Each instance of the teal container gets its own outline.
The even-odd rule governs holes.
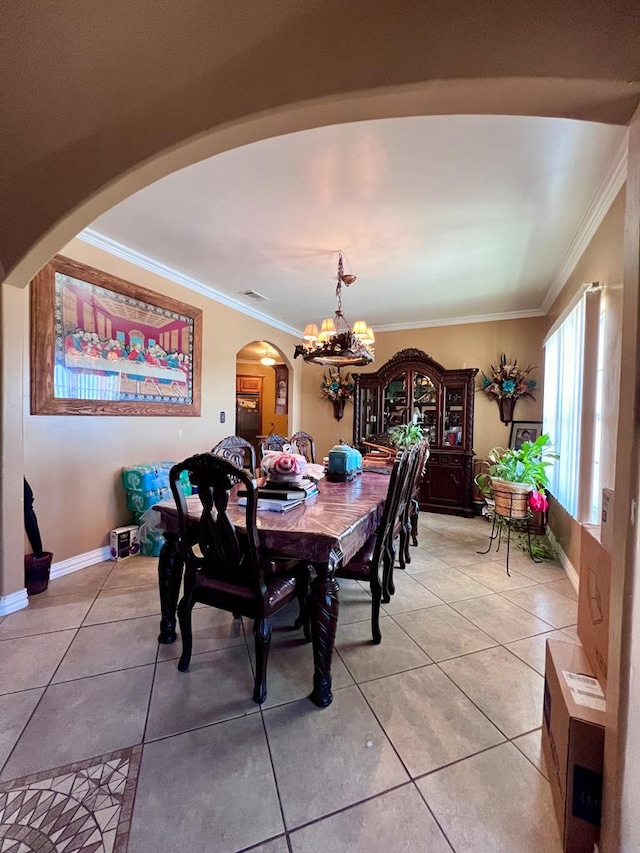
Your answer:
[[[327,480],[345,482],[352,479],[362,472],[362,455],[357,449],[341,442],[330,449],[328,456]]]

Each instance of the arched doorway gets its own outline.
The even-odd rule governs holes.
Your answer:
[[[257,340],[244,345],[236,354],[236,398],[235,433],[253,443],[258,453],[260,437],[273,433],[286,436],[290,435],[290,390],[289,386],[290,372],[288,363],[277,347],[267,341]]]

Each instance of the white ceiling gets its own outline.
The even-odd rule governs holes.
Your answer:
[[[345,251],[345,269],[358,275],[357,283],[344,292],[344,312],[351,322],[363,317],[374,329],[540,314],[545,296],[557,281],[577,232],[610,174],[626,132],[625,128],[560,119],[506,116],[438,116],[380,120],[326,127],[266,140],[224,153],[170,175],[119,204],[94,222],[88,234],[94,239],[106,238],[175,271],[201,289],[214,291],[295,330],[334,312],[337,250]],[[251,288],[270,300],[256,303],[239,294]]]

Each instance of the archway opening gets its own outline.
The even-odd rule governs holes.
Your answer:
[[[241,348],[236,355],[236,396],[235,433],[253,443],[259,458],[259,446],[262,438],[270,434],[276,434],[286,436],[290,435],[290,381],[291,373],[288,363],[281,351],[273,344],[264,340],[254,340]]]

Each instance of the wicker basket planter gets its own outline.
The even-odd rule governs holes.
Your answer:
[[[517,519],[526,518],[528,514],[528,507],[529,495],[533,488],[531,485],[503,480],[492,476],[491,480],[496,514],[504,517]]]

